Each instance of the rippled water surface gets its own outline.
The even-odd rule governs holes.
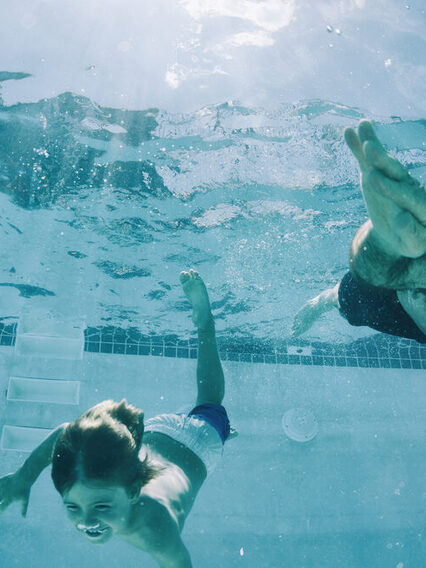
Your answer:
[[[349,242],[358,226],[367,218],[359,187],[357,165],[343,142],[343,127],[356,124],[367,112],[326,101],[305,101],[269,109],[245,107],[231,101],[204,107],[192,113],[173,114],[155,108],[138,111],[102,107],[90,99],[69,93],[37,102],[0,107],[0,162],[3,316],[17,317],[23,309],[39,307],[86,320],[87,324],[136,327],[144,332],[187,334],[189,306],[183,298],[177,277],[181,269],[193,266],[201,272],[208,284],[221,334],[273,339],[287,336],[293,315],[304,301],[335,282],[346,272]],[[396,117],[377,117],[379,135],[417,177],[425,175],[425,121],[404,121]],[[333,316],[313,329],[313,337],[324,334],[344,341],[360,333]]]

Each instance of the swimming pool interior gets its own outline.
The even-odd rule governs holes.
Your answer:
[[[295,339],[289,332],[295,312],[310,298],[337,283],[347,270],[349,245],[355,231],[367,219],[355,162],[343,140],[343,129],[366,117],[374,120],[379,137],[418,180],[426,181],[424,39],[425,10],[421,2],[346,0],[340,2],[164,0],[153,3],[124,0],[119,11],[113,0],[65,3],[60,10],[51,0],[26,1],[5,11],[0,42],[5,58],[0,74],[0,226],[2,239],[0,331],[0,476],[16,469],[46,432],[105,398],[126,399],[144,409],[146,416],[189,408],[195,397],[196,336],[179,280],[179,271],[193,267],[204,277],[210,294],[227,386],[225,404],[239,436],[227,443],[223,460],[202,489],[182,534],[196,566],[267,568],[419,568],[426,564],[424,470],[426,345],[348,325],[337,312],[324,315],[307,334]],[[32,490],[29,513],[23,521],[15,504],[0,517],[2,565],[19,567],[157,565],[145,554],[115,539],[104,547],[92,547],[70,526],[46,471]],[[318,425],[318,434],[306,444],[292,440],[285,434],[285,413],[294,408],[310,410]]]

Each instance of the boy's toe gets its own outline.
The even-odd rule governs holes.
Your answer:
[[[190,273],[186,271],[182,271],[180,274],[180,282],[183,284],[188,281],[191,277]]]

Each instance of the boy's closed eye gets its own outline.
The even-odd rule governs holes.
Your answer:
[[[109,510],[112,508],[111,505],[107,504],[99,504],[101,505],[97,505],[94,507],[96,510],[100,510],[104,511]],[[78,510],[79,507],[77,505],[73,504],[66,504],[65,506],[67,510],[73,511]]]

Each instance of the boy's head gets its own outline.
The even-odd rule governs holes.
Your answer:
[[[156,475],[157,470],[149,464],[147,458],[141,461],[139,455],[144,430],[143,421],[143,412],[123,400],[119,403],[109,400],[96,405],[66,427],[55,444],[52,459],[52,478],[55,486],[62,497],[70,518],[78,530],[82,531],[95,542],[103,541],[110,523],[105,521],[105,511],[115,511],[121,518],[124,513],[119,509],[127,499],[127,506],[139,498],[140,488]]]

